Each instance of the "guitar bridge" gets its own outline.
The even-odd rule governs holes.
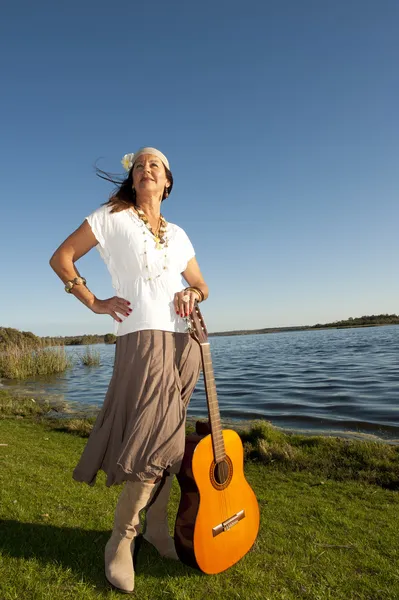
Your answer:
[[[245,518],[245,510],[242,510],[237,513],[218,525],[213,528],[212,530],[213,538],[220,534],[231,529],[235,525],[241,520]]]

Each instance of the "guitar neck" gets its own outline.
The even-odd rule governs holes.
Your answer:
[[[203,373],[206,393],[209,417],[212,435],[212,441],[214,457],[216,463],[223,461],[226,456],[221,423],[218,401],[210,348],[209,342],[204,343],[200,343],[203,369]]]

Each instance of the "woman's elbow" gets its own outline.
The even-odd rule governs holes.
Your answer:
[[[49,262],[50,267],[58,274],[60,270],[65,264],[67,257],[66,253],[64,252],[62,248],[58,248],[53,254],[50,259]]]
[[[55,251],[51,257],[49,261],[49,264],[52,269],[55,270],[57,262],[57,251]]]

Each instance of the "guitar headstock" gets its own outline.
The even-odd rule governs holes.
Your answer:
[[[208,334],[206,326],[202,315],[197,303],[196,301],[192,312],[187,318],[188,323],[190,332],[199,344],[206,343],[208,342]]]

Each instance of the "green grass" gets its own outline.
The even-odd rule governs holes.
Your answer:
[[[35,416],[36,417],[46,415],[51,409],[51,405],[47,402],[40,400],[38,401],[33,398],[11,394],[6,390],[0,389],[0,418],[11,417]]]
[[[399,490],[399,446],[380,442],[366,440],[344,439],[338,437],[314,436],[287,434],[273,426],[268,421],[253,421],[247,428],[237,427],[243,443],[245,459],[255,463],[259,463],[279,472],[309,472],[321,478],[343,481],[347,480],[375,484],[387,489]],[[0,418],[17,417],[28,417],[45,424],[49,428],[60,431],[72,433],[82,437],[88,437],[95,421],[95,416],[87,416],[71,411],[67,404],[22,396],[16,396],[5,390],[0,390]],[[194,422],[190,419],[187,431],[194,431]]]
[[[37,423],[44,423],[47,427],[55,430],[73,433],[82,437],[88,437],[95,421],[95,416],[81,416],[72,411],[66,402],[54,401],[41,398],[33,398],[14,394],[5,389],[0,389],[0,419],[17,418],[17,419],[26,418],[32,419]]]
[[[214,576],[206,576],[179,563],[160,558],[152,547],[144,543],[138,555],[135,597],[145,600],[169,599],[178,600],[246,599],[273,600],[397,600],[399,596],[399,543],[398,528],[399,492],[361,481],[328,479],[313,471],[290,469],[286,462],[264,464],[259,458],[246,462],[246,475],[258,498],[261,510],[261,529],[254,549],[236,565],[224,573]],[[103,549],[112,528],[113,512],[120,488],[106,488],[103,473],[94,487],[74,482],[70,475],[87,440],[51,428],[51,421],[34,422],[35,416],[0,419],[0,600],[44,600],[109,599],[123,597],[107,588],[103,574]],[[170,523],[172,527],[179,495],[178,486],[175,482],[170,509]]]
[[[265,421],[259,421],[252,424],[249,430],[241,432],[242,439],[246,458],[274,467],[283,472],[302,471],[311,472],[319,476],[342,481],[347,480],[375,484],[394,490],[399,490],[399,446],[380,442],[366,440],[344,439],[338,437],[310,436],[286,434]]]

